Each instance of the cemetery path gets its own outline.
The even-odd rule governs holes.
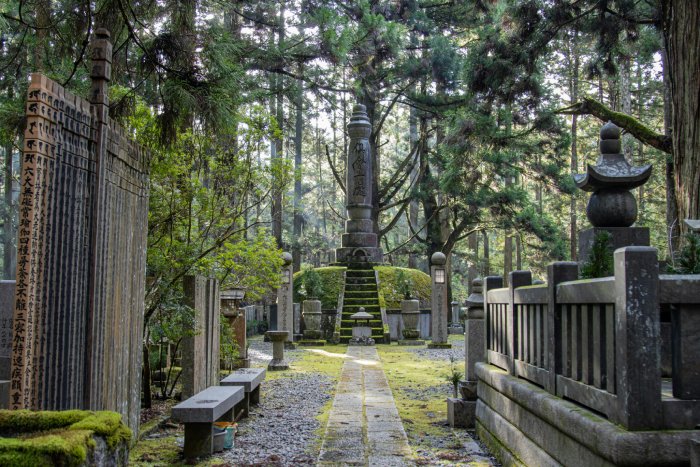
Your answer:
[[[319,457],[318,465],[369,465],[398,466],[415,465],[407,458],[411,453],[406,434],[380,361],[376,348],[367,346],[349,346],[334,400],[330,413]]]

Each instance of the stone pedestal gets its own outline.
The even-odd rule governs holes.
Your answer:
[[[447,398],[447,416],[449,425],[454,428],[474,428],[475,426],[476,400],[472,401],[468,401],[456,398]]]
[[[317,340],[321,338],[321,320],[322,314],[321,305],[321,301],[317,300],[305,300],[303,303],[303,313],[305,328],[303,335],[304,339]]]
[[[578,247],[578,255],[579,261],[583,262],[587,261],[596,235],[604,230],[610,234],[610,249],[611,253],[620,248],[627,246],[650,246],[650,236],[649,229],[645,227],[594,227],[579,232]]]
[[[267,331],[266,335],[272,343],[273,347],[273,358],[268,365],[268,370],[273,371],[287,370],[289,366],[284,357],[285,341],[288,339],[289,331]]]

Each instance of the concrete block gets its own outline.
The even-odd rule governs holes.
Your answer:
[[[454,398],[447,398],[447,414],[448,422],[451,427],[464,428],[475,428],[475,421],[476,401],[470,401]]]

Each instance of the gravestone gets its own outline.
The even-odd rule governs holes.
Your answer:
[[[92,44],[91,85],[89,101],[77,96],[42,74],[32,74],[28,90],[20,183],[18,244],[10,398],[11,407],[15,409],[50,410],[82,409],[119,411],[132,430],[138,431],[140,401],[148,200],[148,153],[130,140],[128,133],[108,117],[107,85],[110,79],[112,48],[107,30],[98,29]]]
[[[219,380],[220,308],[219,286],[217,280],[200,276],[185,276],[183,280],[183,287],[185,295],[185,303],[194,310],[194,324],[193,335],[183,337],[182,367],[183,399],[188,398],[210,386],[217,385]]]

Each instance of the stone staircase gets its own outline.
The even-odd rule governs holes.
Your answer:
[[[364,307],[366,312],[372,314],[374,318],[370,323],[372,330],[372,337],[376,343],[382,343],[384,338],[383,324],[380,310],[377,284],[375,275],[375,271],[371,268],[367,269],[353,268],[350,267],[346,270],[345,288],[341,321],[340,336],[340,341],[346,343],[351,339],[353,322],[349,317],[359,311],[360,307]]]

